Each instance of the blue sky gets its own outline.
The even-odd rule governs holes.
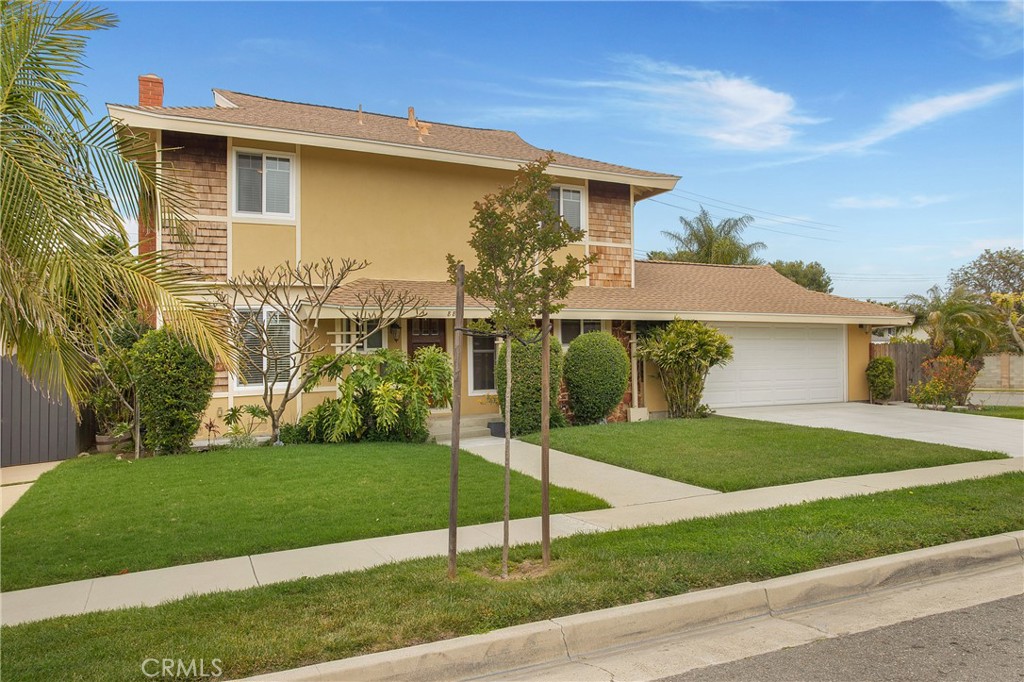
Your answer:
[[[213,87],[402,116],[411,104],[423,120],[516,130],[533,145],[683,177],[675,192],[637,205],[637,251],[667,247],[660,230],[677,230],[679,215],[692,216],[702,201],[714,217],[756,215],[747,237],[768,243],[767,259],[819,260],[833,276],[838,295],[883,298],[923,291],[987,248],[1021,247],[1024,240],[1024,104],[1022,54],[1024,15],[1018,2],[731,3],[113,3],[122,25],[92,38],[84,87],[97,116],[105,102],[136,102],[138,74],[152,72],[165,78],[166,105],[211,105]]]

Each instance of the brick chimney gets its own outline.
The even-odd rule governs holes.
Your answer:
[[[139,87],[139,105],[151,107],[163,107],[164,86],[163,79],[153,74],[145,74],[138,77]]]

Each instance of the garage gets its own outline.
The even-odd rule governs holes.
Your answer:
[[[846,401],[846,334],[843,325],[753,324],[722,324],[714,325],[731,337],[735,356],[727,366],[713,368],[709,374],[703,400],[713,408],[766,405],[835,402]]]

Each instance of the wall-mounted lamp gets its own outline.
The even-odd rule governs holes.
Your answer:
[[[392,341],[396,342],[399,340],[401,333],[401,326],[398,321],[394,321],[389,327],[390,336]]]

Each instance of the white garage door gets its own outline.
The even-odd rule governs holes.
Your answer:
[[[834,402],[844,402],[846,390],[846,346],[843,326],[797,325],[722,324],[717,326],[732,339],[734,358],[727,366],[712,368],[708,377],[703,400],[713,408],[742,406]]]

